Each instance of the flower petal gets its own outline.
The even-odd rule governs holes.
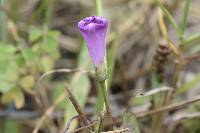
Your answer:
[[[92,16],[93,17],[88,17],[82,20],[78,23],[78,27],[87,44],[88,50],[94,65],[97,67],[103,62],[105,55],[106,48],[105,43],[105,38],[107,30],[108,24],[107,20],[106,19],[102,17]]]

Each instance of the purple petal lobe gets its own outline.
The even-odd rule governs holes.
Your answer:
[[[104,58],[106,50],[105,39],[108,25],[108,21],[104,17],[92,16],[91,17],[87,17],[82,20],[78,22],[78,27],[87,44],[88,50],[94,65],[97,67],[102,63],[103,63]]]

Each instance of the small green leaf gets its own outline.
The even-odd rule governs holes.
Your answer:
[[[18,88],[14,88],[8,91],[9,92],[4,93],[1,100],[2,100],[2,103],[8,103],[12,101],[14,101],[16,107],[19,108],[23,107],[25,101],[24,100],[24,96],[22,91]]]
[[[131,112],[126,112],[123,114],[122,127],[123,128],[129,128],[130,129],[132,133],[140,133],[140,129],[137,118],[136,118],[135,114],[134,114]]]
[[[135,105],[142,105],[147,102],[151,100],[150,99],[152,96],[157,98],[155,100],[160,97],[160,94],[165,93],[168,91],[172,90],[172,88],[166,86],[162,86],[164,87],[155,88],[147,92],[140,94],[142,95],[137,95],[136,97],[132,98],[132,103]]]
[[[23,93],[20,89],[16,89],[16,90],[13,95],[13,97],[16,108],[20,108],[24,106],[25,101]]]
[[[21,78],[20,82],[19,83],[22,88],[27,92],[33,94],[33,87],[35,83],[35,80],[33,76],[32,75],[28,75],[26,76]]]
[[[36,59],[36,56],[40,56],[36,54],[38,53],[34,53],[32,49],[30,48],[22,50],[24,51],[24,55],[25,55],[27,60],[32,61]]]
[[[9,44],[5,44],[0,42],[0,60],[7,60],[12,57],[14,53],[17,49],[13,46]]]
[[[14,92],[13,93],[13,89],[9,90],[8,92],[4,93],[2,97],[1,98],[2,103],[6,104],[12,101],[13,100],[13,96],[12,96]]]
[[[41,58],[41,71],[44,72],[50,71],[53,67],[53,63],[52,59],[49,58],[51,57],[45,56]]]
[[[33,42],[40,38],[43,34],[43,31],[40,29],[36,27],[32,27],[30,28],[29,37],[30,41]]]
[[[4,61],[0,61],[0,74],[1,72],[0,77],[0,81],[16,81],[18,78],[19,69],[20,69],[16,62],[14,61],[8,61],[10,62]]]
[[[143,105],[149,101],[150,101],[150,97],[148,96],[146,97],[139,97],[135,98],[132,100],[131,100],[133,105],[136,106]]]
[[[45,52],[46,50],[53,59],[58,59],[60,55],[59,56],[58,45],[58,38],[60,34],[58,31],[49,31],[45,39],[46,39],[45,43],[43,45],[45,49]]]
[[[9,82],[3,81],[0,80],[0,92],[2,93],[6,93],[7,92],[15,86],[15,85]]]

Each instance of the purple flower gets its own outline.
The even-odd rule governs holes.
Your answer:
[[[108,25],[108,22],[106,18],[102,17],[94,16],[90,16],[92,17],[87,17],[82,20],[78,22],[78,27],[87,44],[88,50],[92,60],[92,61],[96,68],[97,67],[101,64],[102,64],[104,59],[106,50],[105,39],[106,34]]]

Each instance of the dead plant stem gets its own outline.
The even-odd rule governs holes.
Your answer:
[[[87,120],[87,118],[85,114],[82,110],[81,107],[77,101],[74,96],[71,92],[67,86],[65,87],[68,95],[68,97],[76,110],[80,116],[82,121],[86,127],[88,124],[89,124]]]

